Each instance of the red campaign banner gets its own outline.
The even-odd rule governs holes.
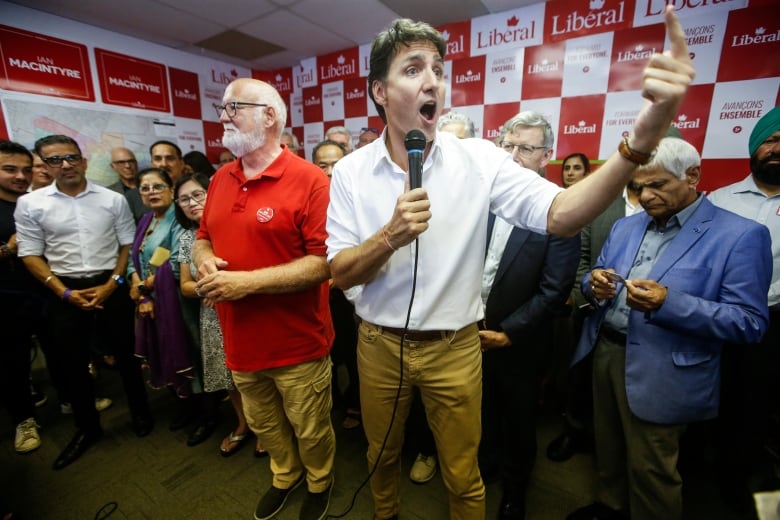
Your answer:
[[[777,5],[773,7],[765,7],[758,9],[746,9],[730,11],[722,49],[717,81],[721,82],[772,77],[780,76],[780,19]]]
[[[101,89],[101,95],[103,102],[110,104],[166,112],[170,112],[170,105],[165,65],[160,64],[96,48],[95,55]]]
[[[2,63],[0,70],[0,88],[9,90],[94,102],[95,98],[91,78],[87,47],[83,45],[6,26],[0,24],[0,56]]]
[[[288,127],[291,125],[292,115],[291,97],[293,92],[293,71],[292,67],[285,68],[271,71],[267,71],[251,70],[252,79],[257,79],[268,83],[274,87],[280,95],[288,109],[287,120],[285,126]]]
[[[544,43],[555,42],[592,34],[631,28],[633,23],[635,4],[634,0],[558,0],[545,3]]]
[[[306,87],[302,89],[303,107],[303,111],[304,121],[312,122],[317,121],[323,121],[322,90],[320,86],[314,86],[312,87]]]
[[[285,68],[271,71],[264,71],[252,70],[252,77],[270,84],[277,90],[282,97],[289,101],[289,98],[293,91],[293,72],[292,67]]]
[[[485,105],[484,109],[483,124],[483,138],[493,141],[499,137],[501,128],[505,122],[517,114],[520,110],[520,101],[516,102],[499,104]]]
[[[317,67],[318,81],[320,84],[359,77],[359,48],[356,47],[317,57]]]
[[[644,69],[647,65],[649,58],[655,53],[662,53],[664,49],[665,28],[663,24],[656,24],[643,27],[614,32],[608,84],[608,92],[635,90],[641,90]]]
[[[10,137],[7,128],[2,110],[0,110],[0,137],[1,139],[10,140]]]
[[[371,102],[367,90],[367,79],[358,77],[343,81],[344,109],[344,118],[364,117],[367,115],[368,105]]]
[[[219,154],[226,149],[222,144],[223,128],[222,124],[208,121],[203,121],[203,136],[205,144],[205,153],[212,164],[219,164]]]
[[[485,75],[485,67],[486,59],[484,55],[458,60],[452,63],[452,80],[451,107],[477,105],[481,105],[484,101]]]
[[[690,86],[685,98],[678,112],[676,117],[671,124],[679,130],[684,140],[696,147],[701,152],[703,150],[706,131],[709,121],[710,111],[714,89],[714,84],[705,84],[703,85],[694,85]]]
[[[524,99],[537,99],[553,97],[559,97],[561,93],[566,45],[564,41],[525,48],[525,54],[522,89]]]
[[[702,159],[701,164],[701,180],[697,188],[699,191],[710,192],[721,187],[731,184],[744,179],[750,172],[749,157],[745,149],[745,159]]]
[[[202,119],[201,108],[200,91],[198,77],[196,73],[170,67],[168,72],[173,101],[173,112],[175,116],[197,119]]]
[[[380,136],[386,125],[382,120],[380,116],[369,116],[367,120],[367,128],[371,128],[376,130]]]
[[[602,123],[604,118],[605,94],[598,94],[585,96],[562,98],[556,150],[556,157],[563,157],[576,152],[583,153],[588,157],[594,158],[599,157],[599,153]]]
[[[437,27],[446,41],[446,54],[445,59],[450,60],[457,60],[469,57],[471,42],[471,20],[466,21],[446,24]]]

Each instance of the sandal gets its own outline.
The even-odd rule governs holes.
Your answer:
[[[353,409],[346,409],[345,417],[342,422],[342,428],[349,430],[357,428],[361,425],[361,412]]]
[[[229,457],[238,451],[244,444],[250,435],[248,432],[243,434],[236,434],[235,432],[231,432],[228,436],[224,438],[220,446],[220,452],[223,457]]]

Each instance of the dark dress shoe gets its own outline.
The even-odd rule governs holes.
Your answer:
[[[102,430],[90,433],[86,433],[80,430],[76,434],[54,462],[53,469],[58,470],[63,468],[69,465],[78,459],[85,451],[99,440],[103,434]]]
[[[548,446],[546,452],[548,459],[557,462],[562,462],[570,459],[576,452],[584,450],[587,444],[582,435],[584,434],[566,431],[551,441]]]
[[[628,520],[629,516],[622,512],[611,508],[600,502],[594,502],[594,503],[576,510],[567,516],[565,520]]]
[[[503,497],[500,505],[498,517],[499,520],[524,520],[526,516],[525,501],[511,499],[507,497]]]
[[[136,436],[140,438],[144,437],[150,434],[153,429],[154,425],[154,421],[151,416],[138,416],[132,418],[132,429]]]
[[[198,423],[193,431],[188,436],[186,444],[191,447],[197,445],[208,439],[213,433],[217,424],[217,419],[209,419]]]

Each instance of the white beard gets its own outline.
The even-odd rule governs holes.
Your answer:
[[[222,138],[222,145],[226,148],[235,156],[240,158],[263,146],[265,139],[265,132],[261,129],[254,134],[241,133],[233,126],[233,131],[229,132],[225,131]]]

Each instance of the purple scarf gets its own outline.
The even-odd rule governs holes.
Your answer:
[[[135,347],[135,354],[148,362],[151,373],[150,384],[154,387],[170,386],[180,398],[192,394],[193,365],[189,352],[188,334],[182,315],[178,291],[178,284],[168,259],[156,270],[154,290],[154,310],[155,318],[144,316],[137,316]],[[147,213],[140,221],[131,252],[134,267],[140,278],[143,274],[139,250],[145,234],[153,217],[153,213]]]

